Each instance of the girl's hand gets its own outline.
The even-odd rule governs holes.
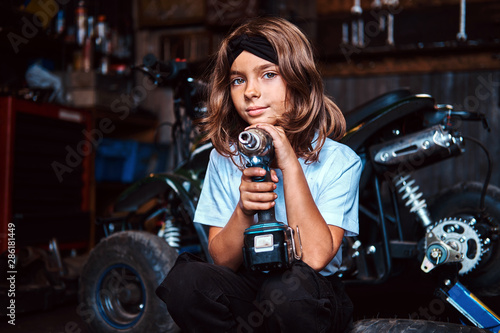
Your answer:
[[[275,154],[275,162],[278,168],[284,171],[288,167],[298,164],[298,160],[296,155],[282,127],[269,124],[265,123],[262,123],[247,127],[250,128],[254,127],[263,129],[269,133],[273,139],[273,142]]]
[[[248,216],[253,216],[257,211],[269,209],[275,205],[274,201],[277,197],[277,194],[273,192],[276,188],[276,182],[278,182],[278,178],[275,171],[271,169],[271,178],[273,182],[254,182],[251,177],[263,176],[267,173],[264,169],[256,167],[251,167],[243,170],[243,174],[241,179],[241,183],[239,188],[240,192],[240,200],[238,204],[243,213]]]

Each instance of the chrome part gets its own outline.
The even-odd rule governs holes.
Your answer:
[[[65,270],[60,252],[57,239],[56,238],[52,238],[49,243],[49,249],[50,253],[52,253],[56,261],[57,267],[59,274],[59,275],[63,276],[65,272]]]
[[[393,46],[394,44],[394,16],[392,13],[388,13],[387,20],[387,25],[388,29],[387,40],[386,39],[387,44]]]
[[[465,31],[466,29],[466,0],[461,0],[460,3],[460,18],[459,31],[456,36],[457,40],[462,41],[466,41],[467,39],[467,35]]]
[[[430,218],[430,214],[427,208],[426,200],[422,198],[423,194],[422,192],[418,192],[420,186],[414,186],[415,180],[410,178],[411,176],[407,174],[400,174],[393,179],[393,182],[402,198],[406,203],[406,207],[410,206],[410,212],[417,214],[423,226],[426,227],[430,226],[432,222]]]
[[[428,129],[401,137],[395,140],[378,145],[376,145],[382,147],[376,153],[374,157],[374,162],[384,165],[398,165],[402,163],[409,163],[413,165],[433,155],[445,156],[447,155],[451,156],[455,154],[463,152],[464,148],[463,138],[459,136],[454,136],[448,131],[443,129],[439,124]]]
[[[289,227],[291,232],[291,238],[293,254],[295,260],[301,260],[303,253],[302,244],[299,229],[298,225],[296,228],[297,237],[298,237],[300,251],[300,255],[297,255],[297,251],[293,233],[293,228]]]
[[[261,144],[260,136],[247,131],[245,131],[240,133],[239,138],[239,142],[249,151],[253,151],[259,148]]]
[[[460,262],[462,266],[459,272],[460,276],[466,274],[472,271],[480,261],[483,253],[487,250],[483,249],[484,242],[481,238],[481,236],[474,227],[476,222],[474,218],[469,221],[458,218],[448,218],[439,221],[433,226],[429,228],[425,238],[425,256],[422,263],[421,268],[426,273],[438,266],[443,264],[455,262]]]
[[[440,241],[436,234],[428,233],[426,236],[426,245],[431,244],[428,246],[426,246],[426,251],[421,267],[422,270],[427,273],[439,265],[446,263],[457,262],[461,262],[463,258],[462,254],[454,249],[454,247],[450,246],[446,243]]]
[[[270,177],[269,172],[269,166],[274,157],[274,147],[272,138],[268,132],[259,128],[250,128],[239,134],[238,150],[241,154],[244,161],[246,161],[246,167],[261,167],[268,171],[266,176],[253,177],[253,181],[264,181],[266,177]]]
[[[173,224],[172,220],[168,219],[162,224],[162,228],[158,231],[158,236],[162,238],[172,247],[176,249],[180,248],[180,229],[176,226]]]
[[[353,8],[351,6],[351,12],[355,17],[352,22],[352,46],[364,47],[364,32],[365,34],[364,25],[364,21],[362,17],[363,12],[362,8],[360,4],[361,0],[354,0]]]
[[[437,110],[452,111],[454,109],[452,105],[448,104],[437,104],[436,107]]]

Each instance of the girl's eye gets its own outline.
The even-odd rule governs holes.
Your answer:
[[[265,73],[264,76],[266,79],[271,79],[277,76],[277,74],[276,73],[268,72],[270,73]]]
[[[244,83],[244,80],[241,78],[236,78],[232,80],[231,83],[233,85],[240,85]]]

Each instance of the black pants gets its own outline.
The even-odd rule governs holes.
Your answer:
[[[306,264],[300,261],[295,262],[290,269],[282,272],[261,273],[242,270],[235,272],[225,267],[207,263],[188,253],[180,255],[172,269],[156,291],[157,295],[166,303],[169,313],[184,333],[207,332],[235,332],[239,333],[266,332],[291,332],[346,332],[352,323],[352,304],[344,290],[343,283],[336,277],[324,277],[316,272]]]

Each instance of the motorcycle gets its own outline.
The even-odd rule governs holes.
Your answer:
[[[348,131],[341,141],[353,149],[362,159],[364,166],[360,181],[360,232],[358,237],[343,239],[343,263],[339,274],[347,286],[381,284],[396,276],[407,280],[404,284],[407,290],[415,286],[415,279],[429,279],[435,286],[435,294],[476,327],[497,330],[500,325],[498,317],[476,298],[498,296],[500,292],[500,274],[495,268],[499,259],[500,188],[489,185],[492,170],[488,150],[477,139],[463,136],[456,128],[464,121],[480,121],[486,131],[490,129],[483,114],[454,109],[451,105],[437,104],[432,96],[425,94],[412,94],[409,90],[402,89],[382,95],[346,114]],[[425,195],[419,188],[416,176],[428,166],[464,154],[466,142],[479,144],[489,162],[484,183],[468,181],[443,190],[427,202]],[[478,302],[482,304],[476,308],[470,304]],[[423,332],[432,327],[418,327]],[[456,327],[449,332],[458,331]]]
[[[463,300],[453,298],[454,288],[470,289],[479,296],[496,296],[500,294],[500,271],[493,269],[500,261],[500,246],[498,239],[500,220],[500,189],[489,184],[490,166],[485,183],[467,182],[445,190],[436,198],[428,203],[412,175],[429,165],[464,154],[466,142],[477,142],[474,138],[463,137],[454,126],[457,121],[481,121],[489,129],[483,114],[453,109],[450,105],[437,104],[432,96],[401,89],[378,97],[345,114],[348,131],[341,141],[353,149],[362,159],[363,169],[360,181],[360,236],[343,239],[343,264],[338,274],[346,284],[380,284],[399,274],[407,267],[429,273],[442,272],[440,290],[444,298],[454,299],[460,313],[478,327],[494,326],[500,324],[491,313],[486,322],[470,315],[468,305],[461,306]],[[113,332],[118,329],[127,332],[174,332],[178,330],[164,304],[155,296],[155,289],[162,281],[180,253],[189,251],[212,263],[208,250],[207,227],[193,222],[194,214],[211,148],[211,144],[196,148],[176,169],[166,173],[153,174],[131,185],[114,203],[113,215],[98,221],[106,235],[91,252],[80,278],[79,303],[77,311],[93,332]],[[176,101],[185,101],[184,107],[195,108],[197,104],[190,100],[193,79],[183,75]],[[150,62],[142,70],[153,78],[168,77],[174,72],[160,63],[155,70]],[[448,324],[448,332],[458,332],[456,324]],[[422,332],[432,324],[424,323]],[[187,112],[191,120],[196,112]],[[362,331],[371,332],[365,327]]]

